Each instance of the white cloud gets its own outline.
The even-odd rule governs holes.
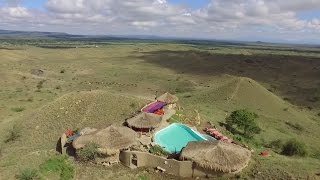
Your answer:
[[[30,14],[26,8],[22,7],[10,7],[5,9],[4,8],[4,12],[7,12],[9,15],[10,16],[15,18],[19,18],[28,17],[30,16]]]
[[[290,34],[298,34],[304,32],[309,32],[309,36],[319,35],[318,39],[320,40],[320,26],[319,17],[312,20],[301,20],[297,15],[298,12],[320,9],[320,0],[225,0],[213,0],[205,7],[201,9],[191,10],[184,6],[174,5],[165,0],[74,0],[48,0],[45,6],[46,10],[42,11],[38,10],[32,10],[21,6],[21,1],[15,0],[0,7],[0,28],[13,27],[25,30],[25,27],[32,28],[41,28],[38,30],[55,31],[65,31],[73,33],[92,34],[149,34],[193,37],[228,38],[237,38],[246,37],[251,34],[261,35],[262,32],[271,32],[267,35],[277,37],[282,34],[283,38],[289,38],[283,33]]]
[[[75,13],[79,13],[86,10],[87,7],[86,6],[84,2],[86,1],[82,0],[49,0],[46,5],[49,10],[58,13],[64,13],[68,14]]]
[[[291,1],[283,0],[270,0],[270,2],[276,4],[282,10],[299,11],[309,10],[320,9],[320,1],[318,0],[289,0]]]
[[[262,0],[231,0],[227,1],[223,0],[213,0],[208,7],[202,9],[199,17],[203,17],[209,23],[215,23],[219,22],[224,25],[230,24],[230,26],[235,28],[244,27],[249,25],[253,25],[263,27],[265,26],[274,28],[283,29],[299,30],[305,28],[311,28],[311,26],[307,26],[308,21],[299,19],[294,11],[289,10],[289,7],[293,7],[292,3],[286,3],[292,5],[284,6],[284,3],[276,3],[277,0],[268,0],[270,1]],[[315,1],[310,0],[310,4],[315,3]],[[296,9],[300,3],[296,3],[295,9]],[[285,7],[288,10],[280,10]]]
[[[158,24],[158,22],[154,21],[134,21],[133,20],[132,25],[139,27],[156,27]]]
[[[0,14],[1,16],[2,14],[1,19],[5,20],[3,19],[12,19],[23,18],[27,18],[32,16],[28,9],[24,7],[8,7],[4,8],[0,8]]]

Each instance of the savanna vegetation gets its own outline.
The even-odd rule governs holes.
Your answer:
[[[97,157],[99,153],[98,150],[99,146],[97,144],[93,143],[89,143],[89,144],[84,147],[85,148],[80,149],[77,153],[77,158],[82,161],[92,161]]]
[[[100,128],[112,123],[120,124],[157,95],[167,91],[176,94],[179,98],[179,112],[169,121],[188,123],[201,129],[208,121],[218,127],[225,134],[254,150],[249,166],[240,174],[234,177],[244,179],[318,179],[320,171],[320,137],[319,133],[320,123],[320,50],[316,47],[308,47],[259,43],[236,43],[201,41],[156,41],[82,40],[19,40],[8,39],[1,40],[0,57],[0,174],[2,179],[35,179],[39,178],[60,179],[174,179],[175,177],[143,169],[131,170],[120,165],[109,167],[102,167],[87,163],[82,163],[70,158],[56,156],[55,146],[61,134],[66,130],[87,127]],[[88,160],[96,156],[95,147],[91,147],[79,155]],[[258,155],[263,151],[269,151],[271,156],[265,157]],[[154,148],[152,153],[162,153],[161,149]]]

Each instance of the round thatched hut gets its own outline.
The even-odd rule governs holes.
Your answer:
[[[162,95],[156,98],[157,101],[164,102],[168,104],[172,104],[178,102],[179,98],[174,95],[171,94],[167,92]]]
[[[106,128],[101,130],[95,131],[92,133],[83,135],[74,140],[72,146],[76,149],[80,149],[84,147],[86,145],[92,142],[98,144],[102,150],[103,149],[109,152],[119,151],[120,150],[129,148],[131,146],[136,143],[136,132],[135,132],[129,128],[121,126],[117,126],[111,125]]]
[[[236,173],[240,171],[245,167],[246,167],[250,159],[251,155],[250,151],[240,146],[233,144],[223,142],[219,141],[212,142],[206,141],[201,142],[190,142],[182,151],[180,157],[181,160],[189,160],[193,161],[198,169],[205,170],[213,171],[219,173]]]
[[[143,132],[149,132],[159,126],[162,120],[162,116],[156,114],[143,112],[131,118],[126,120],[127,123],[129,127],[136,131]]]

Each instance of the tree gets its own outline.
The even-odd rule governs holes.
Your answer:
[[[230,130],[234,133],[235,133],[235,130],[241,130],[243,135],[250,138],[251,137],[255,134],[258,134],[261,130],[255,121],[258,116],[256,113],[247,111],[248,110],[238,110],[233,112],[232,112],[230,116],[226,119],[226,122]]]

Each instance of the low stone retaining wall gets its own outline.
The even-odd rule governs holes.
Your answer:
[[[179,161],[172,159],[166,159],[149,153],[136,151],[124,151],[120,153],[120,161],[126,166],[131,168],[144,167],[149,167],[154,168],[159,167],[165,170],[166,173],[172,174],[177,176],[186,177],[192,177],[192,162],[190,161]]]
[[[202,168],[198,167],[195,166],[193,162],[189,161],[178,161],[174,159],[168,159],[151,154],[146,152],[132,151],[125,151],[121,152],[119,157],[122,164],[128,167],[133,169],[134,168],[142,167],[159,168],[163,169],[166,173],[181,177],[216,177],[224,174],[218,174],[217,172],[206,170]]]

